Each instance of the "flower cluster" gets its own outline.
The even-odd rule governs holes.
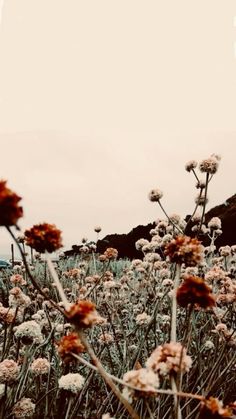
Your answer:
[[[204,172],[210,174],[215,174],[217,171],[219,164],[219,156],[213,155],[207,159],[205,159],[199,163],[199,168],[201,172]]]
[[[32,372],[33,373],[38,376],[39,375],[48,374],[50,368],[50,364],[48,360],[45,358],[38,358],[34,360],[31,365],[30,368]]]
[[[84,377],[78,373],[68,373],[68,374],[61,376],[61,377],[58,382],[59,388],[70,392],[76,394],[81,390],[84,384]]]
[[[117,249],[113,248],[107,248],[104,253],[105,254],[103,254],[106,260],[112,260],[117,259],[118,255],[118,253]]]
[[[184,236],[179,236],[171,241],[165,248],[165,255],[168,256],[169,260],[176,263],[180,264],[184,263],[187,266],[196,266],[202,261],[203,257],[203,253],[204,249],[200,242],[195,238],[188,237],[183,235]]]
[[[29,320],[24,322],[15,328],[15,336],[16,338],[20,338],[23,342],[25,344],[29,344],[36,343],[34,344],[41,343],[42,343],[43,339],[43,335],[42,335],[40,326],[37,322],[33,320]]]
[[[32,228],[25,231],[25,238],[26,244],[36,250],[37,252],[42,253],[48,252],[51,253],[57,250],[62,247],[61,231],[57,229],[55,225],[46,223],[41,223],[43,224],[34,225]]]
[[[203,279],[195,276],[190,275],[185,278],[184,282],[180,286],[177,291],[177,296],[176,294],[178,304],[183,307],[187,307],[189,303],[190,304],[198,304],[201,308],[213,307],[215,304],[215,299],[211,292],[210,288]]]
[[[179,372],[179,371],[184,372],[188,372],[192,364],[191,357],[186,354],[186,349],[178,342],[170,342],[157,347],[150,356],[147,360],[146,364],[147,368],[148,368],[161,375],[166,376],[167,374]]]
[[[10,384],[15,381],[17,380],[19,374],[20,368],[18,364],[13,360],[8,359],[4,359],[0,364],[0,383],[3,383]]]
[[[123,391],[123,395],[131,402],[133,398],[142,396],[146,396],[155,395],[156,391],[159,386],[159,379],[158,375],[151,370],[146,368],[139,368],[141,369],[133,370],[129,371],[124,374],[123,379],[124,383],[128,384],[133,388],[125,387]]]
[[[58,352],[61,357],[65,362],[69,362],[74,359],[72,355],[71,356],[72,353],[77,354],[81,353],[85,351],[85,349],[78,336],[77,333],[74,332],[67,335],[62,337],[62,338],[58,344]]]
[[[35,405],[31,400],[30,398],[26,398],[24,397],[15,404],[12,410],[12,413],[16,419],[21,418],[25,418],[32,417],[35,411]]]
[[[225,418],[229,417],[232,418],[233,410],[229,407],[223,407],[223,403],[216,398],[212,397],[208,399],[204,400],[201,404],[200,416],[198,417],[201,419],[216,419]]]
[[[85,328],[90,327],[99,322],[101,318],[97,312],[95,306],[92,302],[85,300],[79,300],[78,302],[70,306],[70,307],[65,313],[68,319],[73,323],[79,328]]]

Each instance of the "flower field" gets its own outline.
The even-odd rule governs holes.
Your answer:
[[[176,214],[167,214],[162,204],[163,192],[154,188],[148,195],[150,202],[163,208],[163,218],[156,220],[155,227],[150,232],[150,240],[141,239],[136,242],[136,248],[142,251],[143,259],[120,259],[116,249],[108,248],[101,256],[96,251],[96,247],[85,239],[79,255],[68,258],[61,254],[58,262],[52,262],[51,253],[62,248],[62,233],[54,224],[42,223],[21,232],[19,226],[23,211],[20,197],[9,189],[5,181],[0,181],[0,225],[9,231],[9,242],[13,239],[21,254],[22,264],[0,271],[0,418],[11,418],[122,419],[127,418],[141,419],[168,418],[182,419],[236,418],[236,277],[236,245],[217,248],[217,239],[221,234],[221,220],[215,216],[205,225],[205,214],[209,188],[220,163],[219,156],[213,155],[199,163],[191,161],[186,164],[187,175],[193,175],[198,193],[191,217],[186,221]],[[26,244],[33,249],[33,258],[29,261],[25,253]],[[209,245],[204,247],[200,241],[207,236]],[[191,237],[185,234],[191,222]],[[94,230],[100,234],[101,229],[98,225]]]

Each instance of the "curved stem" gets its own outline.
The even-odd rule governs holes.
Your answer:
[[[199,395],[190,393],[186,393],[181,391],[175,391],[175,392],[169,389],[158,389],[152,392],[156,394],[156,395],[160,394],[173,395],[178,395],[179,397],[196,399],[201,401],[205,399],[204,396]],[[140,390],[140,388],[130,385],[132,384],[126,383],[121,379],[107,372],[105,373],[113,380],[122,385],[137,391],[140,391],[144,392],[147,391],[143,388]],[[71,353],[71,355],[84,365],[95,371],[98,371],[98,368],[94,365],[87,361],[83,358],[77,354]]]
[[[158,203],[163,212],[167,218],[169,222],[170,223],[172,224],[174,228],[175,228],[182,234],[183,234],[183,230],[171,220],[169,216],[162,205],[159,199],[158,202]]]
[[[52,300],[48,298],[47,294],[45,294],[43,290],[42,290],[33,276],[30,271],[28,265],[25,255],[13,232],[11,230],[9,226],[6,226],[7,231],[8,231],[12,238],[15,242],[19,250],[27,273],[30,279],[30,280],[37,291],[47,300],[58,310],[64,315],[64,311]]]
[[[84,335],[80,329],[78,333],[82,343],[86,349],[92,360],[97,370],[103,378],[104,380],[111,389],[113,392],[129,413],[132,419],[140,419],[139,415],[138,415],[130,404],[123,396],[119,390],[114,383],[110,376],[105,370],[100,361],[95,354],[92,348]]]

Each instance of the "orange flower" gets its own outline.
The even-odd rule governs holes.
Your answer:
[[[41,223],[43,224],[34,225],[32,228],[25,231],[25,236],[26,244],[34,249],[40,253],[45,253],[45,251],[51,253],[58,249],[62,247],[61,234],[61,230],[57,229],[55,225],[53,225],[46,223]]]
[[[6,181],[1,180],[3,181],[0,181],[0,225],[5,226],[9,226],[16,225],[18,219],[22,217],[23,215],[23,211],[22,207],[18,205],[18,204],[21,199],[18,195],[9,189],[6,185]]]
[[[197,304],[203,308],[211,307],[215,305],[215,301],[214,297],[211,293],[211,289],[205,282],[202,278],[197,277],[189,275],[191,276],[186,277],[184,281],[177,290],[177,301],[180,306],[185,307],[189,304]]]
[[[76,303],[72,305],[68,311],[66,311],[66,314],[67,318],[79,328],[91,327],[93,325],[98,323],[98,322],[101,318],[97,312],[95,306],[92,302],[85,300],[81,300]]]
[[[203,247],[199,241],[195,238],[193,238],[186,236],[179,236],[168,243],[165,249],[165,253],[169,258],[171,262],[174,262],[179,264],[183,263],[187,266],[194,266],[198,264],[202,261],[203,257]]]
[[[117,249],[113,248],[107,248],[103,255],[104,255],[106,259],[111,259],[109,260],[116,259],[118,255],[118,253]]]
[[[223,407],[223,403],[216,398],[211,397],[203,402],[202,403],[201,410],[199,419],[218,419],[223,418],[232,417],[232,410],[228,407]]]
[[[78,336],[76,333],[70,333],[69,335],[65,336],[63,336],[59,343],[58,348],[58,352],[61,357],[65,362],[69,362],[75,359],[73,357],[70,353],[78,354],[86,351]]]

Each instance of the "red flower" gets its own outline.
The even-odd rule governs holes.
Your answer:
[[[44,223],[42,224],[34,225],[32,228],[25,231],[25,243],[40,253],[45,253],[45,251],[51,253],[58,249],[62,247],[61,231],[54,225]]]
[[[214,297],[211,292],[211,290],[204,280],[198,277],[193,276],[189,275],[191,276],[186,277],[184,281],[177,290],[177,301],[180,306],[185,307],[189,304],[197,304],[203,308],[211,307],[215,305],[215,301]]]
[[[165,253],[169,258],[171,262],[174,262],[179,264],[183,263],[187,266],[194,266],[198,264],[202,261],[203,255],[203,247],[199,241],[195,238],[191,238],[187,236],[178,236],[177,238],[172,240],[165,248]]]
[[[62,359],[66,362],[68,362],[74,360],[73,355],[72,357],[71,353],[78,354],[86,351],[77,334],[78,333],[70,333],[69,335],[65,336],[63,336],[59,343],[58,348],[58,352]]]
[[[79,328],[81,328],[90,327],[98,322],[101,318],[97,313],[95,305],[90,301],[85,300],[81,300],[76,303],[72,305],[66,313],[67,318]]]
[[[6,181],[1,180],[3,181],[0,181],[0,225],[5,226],[9,226],[16,225],[18,219],[22,217],[23,215],[23,211],[22,207],[18,205],[18,204],[21,199],[18,195],[9,189],[6,185]]]

